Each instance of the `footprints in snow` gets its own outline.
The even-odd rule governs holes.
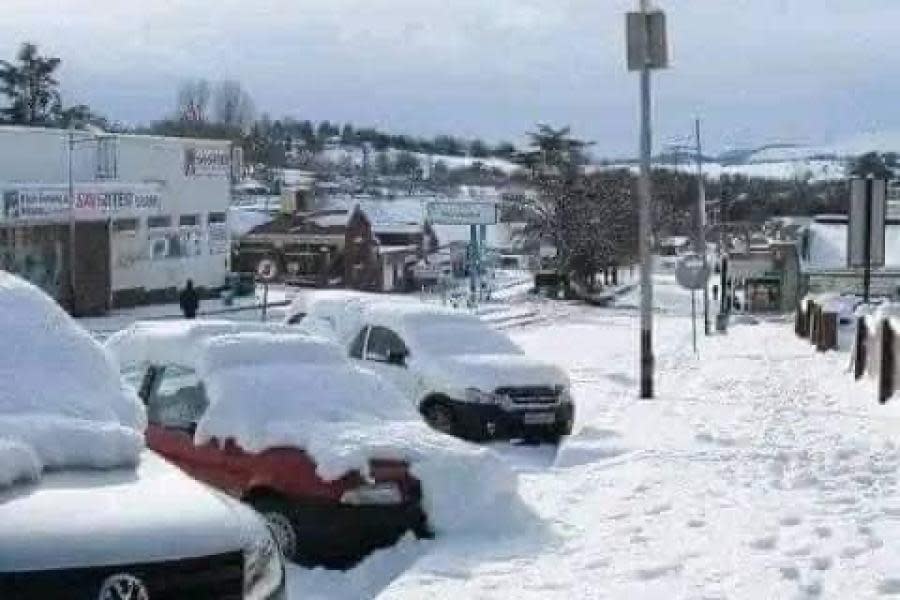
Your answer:
[[[560,449],[555,462],[555,466],[563,468],[585,465],[617,457],[628,453],[632,450],[625,445],[618,431],[588,426],[582,429],[569,439],[565,443]]]

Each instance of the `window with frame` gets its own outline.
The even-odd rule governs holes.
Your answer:
[[[226,221],[226,213],[222,212],[209,212],[207,220],[208,224],[224,224]]]
[[[111,180],[117,178],[117,140],[112,137],[102,137],[97,139],[96,152],[97,159],[96,166],[96,178],[99,180]]]
[[[152,229],[172,227],[171,226],[172,221],[171,216],[165,215],[147,216],[147,224],[148,228]]]
[[[133,234],[137,232],[139,226],[139,222],[137,218],[123,218],[117,219],[113,222],[113,231],[116,233]]]
[[[199,215],[195,214],[190,214],[188,215],[181,215],[179,218],[179,227],[194,227],[199,225]]]
[[[147,396],[147,413],[149,423],[172,429],[193,431],[208,406],[208,402],[203,384],[194,370],[184,367],[171,365],[157,368],[152,388]]]
[[[406,355],[408,352],[407,347],[399,336],[391,330],[384,327],[376,326],[371,327],[366,345],[366,360],[381,362],[388,362],[391,356]]]

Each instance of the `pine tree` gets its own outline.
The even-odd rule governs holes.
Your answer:
[[[59,58],[41,56],[38,52],[37,46],[31,43],[24,43],[17,54],[15,63],[0,59],[0,93],[8,98],[9,105],[0,110],[3,122],[7,123],[29,125],[50,125],[61,111],[61,107],[58,83],[53,74],[61,63]]]

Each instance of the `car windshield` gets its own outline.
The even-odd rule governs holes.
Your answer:
[[[423,319],[415,321],[411,328],[411,335],[417,347],[429,354],[443,356],[474,354],[478,355],[499,354],[521,354],[521,350],[506,336],[478,322],[467,319],[451,319],[430,321]]]

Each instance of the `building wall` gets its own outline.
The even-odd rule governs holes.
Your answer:
[[[85,132],[74,132],[71,156],[76,220],[109,224],[111,289],[114,296],[128,297],[131,301],[142,301],[144,294],[182,287],[189,277],[200,287],[215,288],[223,285],[228,269],[230,238],[227,218],[230,201],[230,144],[226,142],[127,135],[98,138]],[[0,227],[18,227],[69,223],[69,131],[36,128],[0,127],[0,223]]]
[[[138,231],[113,232],[112,277],[114,291],[144,287],[149,290],[183,287],[187,279],[191,278],[197,286],[209,288],[221,287],[228,271],[230,236],[227,218],[230,195],[230,176],[227,168],[186,171],[185,153],[198,149],[228,153],[230,146],[227,142],[215,142],[135,137],[118,138],[119,179],[126,181],[159,184],[162,202],[153,215],[170,218],[170,226],[151,227],[146,215],[139,219]]]

